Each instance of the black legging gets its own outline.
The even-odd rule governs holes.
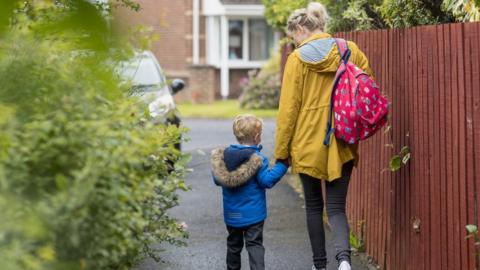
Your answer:
[[[328,218],[332,230],[337,254],[336,255],[337,262],[346,261],[350,262],[349,227],[345,211],[346,199],[348,190],[348,186],[353,166],[353,162],[349,162],[343,165],[342,178],[330,182],[326,181],[326,206]],[[324,203],[322,193],[321,181],[320,180],[305,174],[300,174],[300,176],[304,190],[306,213],[308,231],[312,248],[314,265],[318,269],[326,268],[327,262],[325,244],[325,234],[323,220],[323,215]]]

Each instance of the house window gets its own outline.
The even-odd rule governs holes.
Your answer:
[[[229,19],[229,60],[251,61],[253,62],[267,60],[270,55],[270,51],[274,45],[274,33],[272,28],[268,26],[265,20],[261,18],[247,18],[243,19]]]
[[[219,67],[222,65],[222,60],[224,53],[228,60],[228,65],[243,68],[261,67],[262,62],[269,58],[272,48],[274,48],[278,39],[278,35],[274,31],[266,22],[262,17],[231,17],[224,21],[226,24],[223,29],[221,17],[217,16],[209,16],[206,21],[206,49],[207,63]]]
[[[244,21],[242,20],[230,20],[229,23],[229,59],[234,60],[240,60],[244,58],[243,55],[244,46],[243,48],[244,25]]]
[[[270,50],[273,46],[274,38],[274,34],[272,28],[268,26],[264,19],[249,19],[249,54],[250,52],[249,59],[251,61],[259,61],[268,59],[270,54]]]

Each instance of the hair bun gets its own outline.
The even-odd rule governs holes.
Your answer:
[[[329,17],[325,7],[323,4],[316,2],[312,2],[308,5],[307,10],[307,12],[311,15],[315,17],[324,21],[328,20]]]
[[[316,2],[312,2],[305,8],[298,9],[292,12],[287,22],[287,33],[291,34],[298,30],[299,26],[306,27],[310,31],[325,31],[326,26],[328,22],[329,18],[327,11],[324,5],[320,3]]]

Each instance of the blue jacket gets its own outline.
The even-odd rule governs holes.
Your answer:
[[[266,197],[266,189],[274,186],[284,175],[287,171],[287,167],[282,162],[277,162],[273,168],[269,169],[269,161],[261,152],[261,146],[232,145],[224,149],[217,149],[212,152],[211,160],[212,164],[212,170],[214,181],[217,185],[222,186],[223,194],[224,218],[226,224],[233,227],[245,227],[265,220],[267,216]]]

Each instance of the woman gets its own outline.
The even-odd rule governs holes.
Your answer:
[[[320,269],[326,269],[325,235],[323,221],[323,214],[324,202],[322,197],[321,180],[326,180],[326,207],[329,220],[333,233],[339,270],[351,270],[350,261],[349,228],[345,210],[346,199],[351,172],[358,158],[357,153],[357,145],[348,145],[332,136],[330,146],[322,145],[326,134],[325,129],[329,114],[332,89],[336,71],[340,61],[340,55],[334,39],[328,34],[324,32],[328,15],[323,5],[318,3],[312,3],[305,9],[297,9],[288,19],[287,34],[297,43],[297,48],[288,58],[284,73],[276,131],[275,158],[281,160],[291,158],[293,172],[300,175],[304,191],[308,231],[313,253],[313,270]],[[353,42],[347,42],[351,52],[350,60],[370,75],[371,71],[366,57]]]

